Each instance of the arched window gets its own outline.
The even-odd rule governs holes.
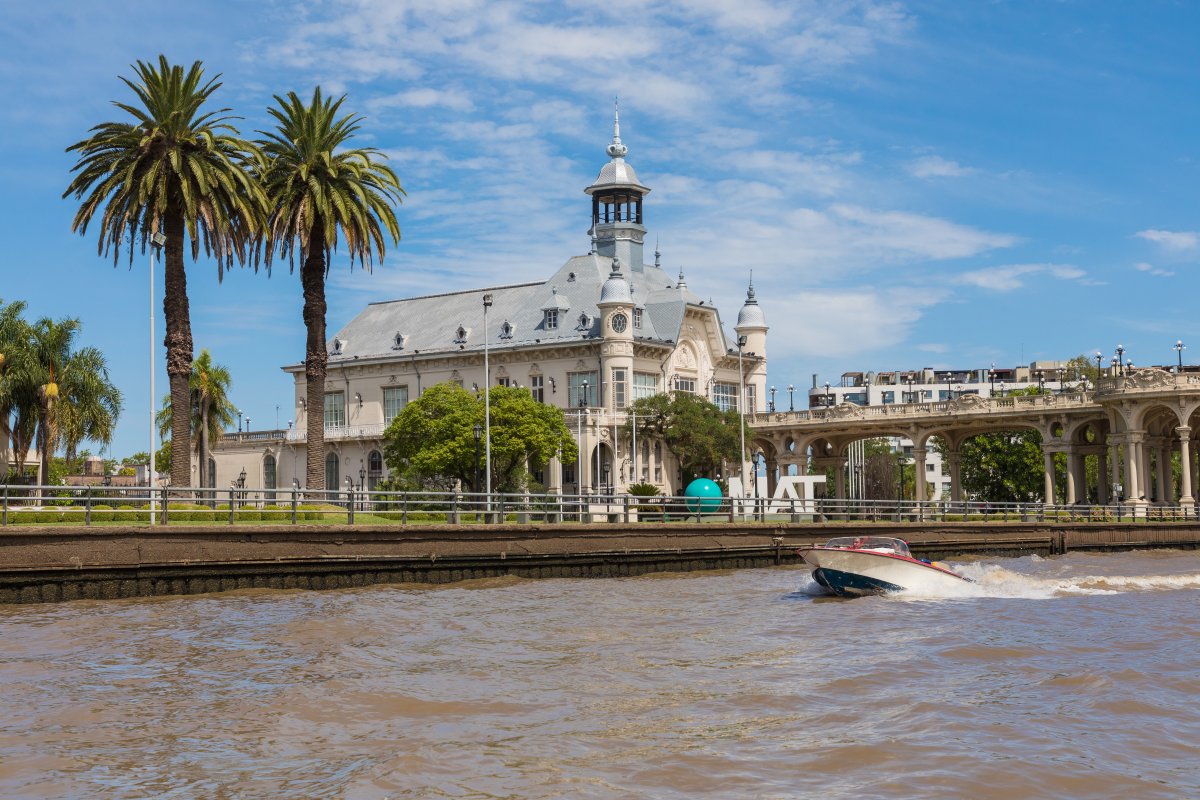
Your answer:
[[[368,455],[368,489],[373,491],[382,479],[383,475],[383,464],[381,452],[373,449]]]
[[[264,499],[270,502],[274,502],[276,498],[274,490],[277,488],[276,458],[269,454],[264,457],[263,466],[263,484],[265,492]]]
[[[339,471],[339,456],[335,453],[331,452],[326,454],[325,465],[325,488],[328,490],[335,490],[339,489],[340,476]]]

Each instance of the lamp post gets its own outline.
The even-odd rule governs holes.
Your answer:
[[[870,388],[871,384],[869,378],[864,381],[864,389],[865,393],[864,400],[864,405],[870,405]]]
[[[165,244],[167,237],[159,230],[150,236],[149,285],[149,401],[148,422],[149,435],[148,482],[148,496],[153,486],[155,446],[155,361],[154,357],[155,347],[154,323],[155,319],[155,298],[154,279],[156,268],[156,256]],[[155,503],[149,502],[150,525],[155,524]]]
[[[946,377],[947,389],[946,393],[946,397],[947,401],[954,399],[951,387],[952,376],[948,373]]]
[[[902,452],[898,452],[897,457],[898,472],[897,495],[898,504],[903,501],[903,487],[904,465],[904,457]]]
[[[1123,360],[1125,349],[1122,344],[1118,344],[1116,348],[1116,354],[1117,366],[1123,376],[1124,373],[1124,367]]]
[[[1102,362],[1103,357],[1101,351],[1097,351],[1093,354],[1097,364],[1097,378],[1096,376],[1097,386],[1101,376]]]
[[[480,444],[483,431],[483,426],[476,422],[473,427],[473,435],[475,446],[474,475],[474,491],[478,492],[480,485],[480,465],[479,461],[480,455]]]
[[[826,381],[824,385],[825,393],[825,407],[829,409],[832,405],[832,397],[830,389],[830,383]]]
[[[1058,385],[1058,390],[1061,395],[1063,388],[1064,368],[1060,367],[1056,369]]]
[[[242,419],[243,413],[241,409],[237,409],[238,421],[238,432],[241,433],[242,431]]]
[[[1038,379],[1038,395],[1044,394],[1044,388],[1045,380],[1044,371],[1038,370],[1036,374]]]
[[[1186,347],[1181,340],[1178,340],[1174,346],[1174,348],[1177,352],[1177,356],[1178,360],[1177,365],[1177,374],[1182,373],[1182,352]]]
[[[775,413],[775,403],[776,387],[771,386],[769,391],[770,391],[771,400],[770,401],[770,411]]]
[[[794,385],[789,384],[788,388],[789,398],[789,411],[794,413]]]
[[[916,402],[915,393],[913,388],[915,383],[915,380],[911,375],[904,379],[904,380],[908,387],[908,402],[912,403]]]
[[[993,369],[989,370],[988,374],[990,386],[989,396],[995,396],[995,381],[996,373],[993,365]]]
[[[583,415],[587,405],[589,384],[586,379],[581,382],[581,390],[578,402],[579,410],[577,413],[579,454],[577,458],[578,472],[576,484],[581,495],[583,492],[583,480],[582,469],[584,462],[583,423]]]
[[[740,444],[739,455],[739,478],[744,486],[746,479],[746,457],[744,435],[745,424],[744,420],[745,408],[745,394],[744,372],[742,361],[743,350],[748,338],[744,335],[739,335],[737,340],[739,363],[739,377],[740,393],[738,405],[739,427],[739,440]]]
[[[485,418],[485,489],[487,496],[488,509],[490,512],[491,476],[490,449],[490,375],[487,319],[488,311],[493,302],[493,294],[487,293],[482,296],[483,314],[484,365],[485,371],[484,380]]]

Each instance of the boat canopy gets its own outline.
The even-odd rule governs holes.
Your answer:
[[[873,536],[849,536],[833,538],[826,543],[825,548],[840,549],[867,550],[871,551],[892,553],[898,555],[911,558],[911,553],[906,542],[897,538]]]

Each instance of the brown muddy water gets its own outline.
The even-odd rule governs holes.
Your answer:
[[[437,587],[387,587],[325,592],[262,591],[219,595],[0,607],[0,798],[978,798],[1200,798],[1200,553],[1154,552],[973,561],[957,564],[980,581],[954,597],[814,598],[806,570],[786,568],[601,580],[501,580]]]

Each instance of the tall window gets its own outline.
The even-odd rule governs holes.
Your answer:
[[[381,480],[383,476],[383,463],[381,453],[376,450],[372,450],[368,456],[367,471],[368,469],[368,489],[373,491]]]
[[[746,396],[746,413],[755,413],[757,409],[756,385],[752,384],[745,384]]]
[[[277,488],[277,478],[276,461],[273,455],[268,454],[264,457],[263,464],[263,473],[264,499],[270,502],[274,502],[276,498],[274,490]]]
[[[634,372],[633,381],[633,396],[635,401],[643,398],[650,397],[658,393],[657,382],[657,375],[650,373],[646,373]]]
[[[639,308],[634,308],[632,312],[632,324],[635,329],[641,329],[643,324],[643,309]]]
[[[508,377],[500,377],[495,380],[497,385],[498,386],[510,387],[514,386],[513,380]]]
[[[598,405],[599,392],[597,372],[578,372],[576,373],[568,373],[568,406],[573,407],[579,407],[582,401],[584,405],[593,406]],[[584,385],[585,381],[587,385],[585,397]]]
[[[696,380],[692,378],[677,378],[676,381],[675,387],[677,391],[685,392],[695,394],[696,388]]]
[[[713,402],[722,411],[736,410],[736,403],[738,388],[735,384],[725,383],[716,383],[713,388]]]
[[[547,330],[553,330],[558,328],[559,318],[559,314],[558,310],[550,309],[545,310],[544,327]]]
[[[335,453],[331,452],[326,454],[325,463],[325,486],[327,490],[335,490],[339,488],[340,475],[339,474],[339,456]]]
[[[627,402],[627,371],[623,368],[613,368],[611,374],[613,397],[613,405],[614,409],[625,409]]]
[[[540,375],[530,375],[530,389],[532,397],[536,402],[544,403],[544,376]]]
[[[655,482],[660,483],[662,482],[662,446],[660,442],[656,442],[654,446],[655,477],[654,478]]]
[[[326,428],[332,428],[345,427],[346,423],[345,396],[342,392],[327,392],[324,399],[324,424]]]
[[[385,387],[383,391],[385,425],[390,423],[408,403],[409,395],[407,386],[401,386],[397,387]]]

